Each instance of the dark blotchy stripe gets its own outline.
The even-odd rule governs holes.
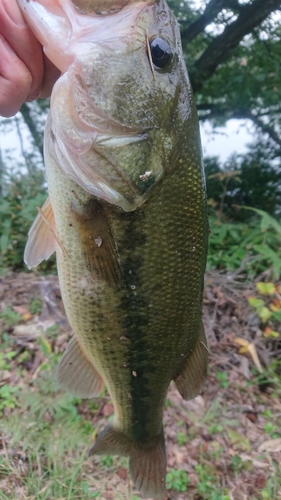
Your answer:
[[[123,326],[126,333],[126,337],[130,339],[127,346],[127,364],[130,370],[130,389],[132,409],[132,420],[133,439],[136,441],[143,441],[147,435],[147,427],[149,423],[149,409],[147,400],[150,395],[149,382],[151,375],[154,371],[154,367],[149,362],[149,338],[145,335],[148,324],[147,314],[148,308],[148,303],[147,298],[144,293],[145,284],[141,283],[140,276],[140,272],[143,265],[143,255],[146,238],[141,229],[144,215],[140,209],[133,213],[121,215],[126,228],[124,238],[121,244],[122,248],[121,254],[126,256],[121,265],[123,274],[124,294],[121,303],[121,307],[124,311],[123,316]]]

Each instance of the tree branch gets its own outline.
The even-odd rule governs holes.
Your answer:
[[[281,147],[281,139],[280,137],[274,129],[273,127],[268,124],[266,124],[259,118],[261,117],[252,114],[251,111],[246,111],[240,115],[239,111],[238,113],[233,112],[233,118],[241,119],[242,118],[248,119],[252,120],[255,125],[259,128],[260,128],[263,133],[265,133],[274,141]]]
[[[44,159],[43,152],[43,138],[41,132],[37,130],[36,124],[33,119],[31,115],[30,110],[27,104],[25,102],[21,107],[20,111],[27,126],[33,138],[34,142],[38,149],[42,157],[42,159]]]
[[[239,8],[239,4],[237,0],[210,0],[206,7],[204,13],[197,19],[187,28],[181,30],[181,36],[185,43],[189,43],[204,30],[206,26],[210,24],[216,17],[223,8]]]
[[[199,117],[200,121],[210,120],[210,119],[227,115],[227,119],[247,119],[252,121],[262,132],[266,134],[277,144],[281,147],[281,138],[272,126],[263,122],[260,116],[254,115],[250,110],[244,109],[240,109],[230,113],[229,110],[218,110],[211,112]],[[211,109],[211,106],[207,105],[201,105],[201,108],[199,105],[198,109]]]
[[[193,70],[190,76],[192,85],[194,92],[200,90],[206,80],[210,78],[218,66],[228,58],[231,51],[238,46],[241,40],[249,33],[266,19],[270,13],[281,8],[281,0],[254,0],[251,4],[245,5],[241,9],[240,13],[236,21],[227,26],[222,34],[216,37],[201,56],[196,62]]]

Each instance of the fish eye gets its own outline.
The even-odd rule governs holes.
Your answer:
[[[172,58],[172,51],[170,46],[167,41],[161,38],[157,37],[149,41],[149,45],[151,54],[151,57],[152,61],[156,68],[164,69],[170,62]]]

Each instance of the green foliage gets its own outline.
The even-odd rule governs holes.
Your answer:
[[[261,210],[254,209],[258,216],[253,217],[246,223],[224,222],[213,216],[210,216],[210,226],[211,232],[209,242],[208,269],[213,268],[235,270],[241,269],[251,278],[264,271],[272,267],[273,278],[278,279],[281,267],[281,235],[280,231],[281,227],[278,221],[265,212]]]
[[[281,163],[280,158],[273,160],[268,147],[264,144],[257,144],[251,147],[250,152],[243,156],[234,155],[225,163],[221,164],[218,158],[205,158],[205,167],[208,197],[210,206],[216,210],[221,219],[225,218],[240,222],[248,221],[252,216],[250,212],[238,209],[239,207],[247,206],[262,210],[272,215],[280,213],[281,207],[281,192],[279,188],[281,181]]]
[[[35,315],[40,313],[42,309],[42,299],[40,298],[35,298],[31,300],[29,306],[29,310],[32,315]]]
[[[15,356],[16,352],[14,351],[9,351],[5,353],[1,352],[0,353],[0,370],[9,370],[10,368],[10,360]]]
[[[281,306],[280,293],[281,289],[279,285],[271,282],[256,282],[257,295],[253,295],[248,298],[248,302],[255,310],[260,320],[264,337],[274,339],[280,339],[280,334],[274,329],[281,321]]]
[[[19,171],[5,174],[2,195],[0,202],[1,221],[0,226],[0,267],[10,267],[18,269],[23,267],[23,254],[29,229],[37,213],[36,207],[42,205],[46,198],[46,189],[42,170],[33,170],[32,177]]]
[[[200,88],[196,93],[196,98],[201,118],[210,120],[214,126],[221,126],[230,118],[249,119],[265,134],[269,134],[272,142],[276,141],[280,150],[280,116],[281,46],[280,42],[281,34],[280,23],[273,15],[269,16],[243,39],[239,37],[237,28],[237,45],[230,49],[235,33],[233,29],[231,42],[223,47],[224,34],[235,21],[241,19],[240,28],[243,32],[242,9],[257,2],[222,2],[217,14],[206,24],[208,28],[199,32],[192,40],[188,39],[189,29],[195,19],[200,19],[205,9],[211,11],[210,5],[217,3],[210,0],[195,6],[190,2],[173,2],[182,28],[182,40],[188,69],[195,89]],[[223,54],[219,65],[215,63],[216,59],[216,52]],[[215,61],[209,73],[208,65],[210,60]],[[219,36],[221,36],[221,46]]]
[[[230,498],[226,491],[225,493],[223,488],[219,491],[216,484],[215,477],[215,473],[214,469],[210,466],[201,464],[194,467],[199,476],[199,480],[196,489],[200,495],[207,496],[208,500],[230,500]]]
[[[9,328],[13,326],[19,322],[20,318],[20,314],[17,313],[13,311],[11,306],[6,306],[0,314],[0,319],[1,319],[3,323],[5,328]]]
[[[179,446],[181,446],[185,445],[187,441],[187,437],[185,433],[183,432],[178,432],[177,437],[177,441]]]
[[[111,468],[113,466],[114,462],[114,457],[111,455],[103,455],[100,461],[101,468],[102,467],[107,468]]]
[[[216,371],[216,377],[219,383],[219,387],[224,388],[228,388],[229,384],[228,375],[226,372],[222,372],[218,371],[217,373]]]
[[[268,433],[272,439],[279,438],[280,436],[280,427],[271,422],[267,422],[264,426],[264,431],[267,435]]]
[[[244,258],[253,257],[246,270],[250,276],[262,270],[269,262],[274,268],[275,277],[279,273],[281,262],[275,234],[269,230],[266,235],[260,234],[258,220],[251,218],[251,212],[235,208],[245,205],[264,210],[272,215],[281,211],[280,188],[281,175],[279,126],[280,114],[281,46],[280,42],[281,32],[280,25],[271,14],[243,40],[237,38],[237,43],[232,51],[225,47],[226,53],[224,59],[214,66],[213,73],[203,78],[206,68],[197,64],[215,40],[219,40],[219,33],[224,33],[243,13],[244,7],[251,5],[251,1],[239,2],[183,2],[171,0],[170,4],[181,25],[183,47],[189,72],[195,83],[199,70],[200,81],[204,83],[197,92],[196,97],[201,120],[210,119],[213,125],[222,125],[230,118],[250,118],[263,134],[244,157],[233,157],[223,166],[215,159],[205,160],[210,203],[217,212],[219,223],[211,219],[212,231],[210,246],[209,267],[237,269]],[[28,172],[24,174],[21,165],[9,170],[0,158],[0,175],[2,187],[0,203],[0,268],[24,269],[22,258],[29,228],[37,214],[35,206],[41,206],[46,196],[42,165],[42,133],[49,101],[40,100],[33,103],[27,103],[21,108],[22,117],[30,133],[33,149],[22,150]],[[20,136],[18,117],[10,121],[1,122],[1,130],[5,131],[11,123],[17,128]],[[41,270],[52,269],[54,259],[40,265]],[[201,28],[191,37],[192,27],[201,20]],[[246,227],[233,225],[233,220],[241,223],[246,220],[250,225]],[[210,58],[214,58],[215,52],[210,51]]]
[[[236,455],[235,455],[231,458],[231,462],[230,466],[233,471],[237,473],[241,472],[245,467],[245,463],[242,460],[240,456]]]
[[[265,388],[270,387],[271,392],[271,396],[279,400],[281,397],[281,359],[275,358],[269,366],[264,369],[262,374],[258,373],[254,376],[253,380],[250,382],[260,387],[261,389]]]
[[[0,228],[0,269],[10,267],[17,270],[26,269],[23,260],[24,250],[28,235],[28,232],[38,212],[36,208],[42,206],[46,198],[46,186],[43,171],[39,169],[35,168],[28,174],[20,170],[6,173],[4,177],[4,182],[2,188],[2,195],[0,199],[0,211],[1,215]],[[55,261],[52,257],[47,264],[45,262],[40,266],[42,270],[52,270]]]
[[[7,384],[5,384],[0,387],[0,418],[2,415],[6,408],[8,408],[12,409],[16,407],[18,403],[15,394],[18,390],[17,386],[12,387]]]
[[[171,468],[167,474],[166,479],[167,489],[173,489],[177,491],[183,492],[187,492],[187,487],[190,481],[185,471],[181,469],[177,470]]]

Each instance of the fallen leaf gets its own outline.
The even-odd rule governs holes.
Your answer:
[[[271,329],[271,327],[267,326],[264,331],[263,334],[266,337],[270,337],[277,338],[279,337],[279,333]]]
[[[32,318],[32,314],[29,312],[28,312],[22,316],[22,320],[26,322],[30,320]]]
[[[247,412],[246,415],[247,419],[251,421],[253,423],[255,423],[257,419],[257,415],[256,414],[251,412]]]
[[[128,476],[128,472],[126,468],[121,468],[118,472],[119,477],[123,480],[126,480]]]
[[[253,343],[251,343],[245,339],[239,337],[235,337],[237,338],[234,338],[234,341],[240,345],[241,347],[238,351],[239,354],[244,354],[248,352],[251,356],[254,363],[259,372],[259,373],[263,373],[263,370],[258,357],[255,346]]]
[[[16,325],[13,330],[13,334],[17,336],[22,337],[29,339],[34,339],[41,335],[42,335],[42,329],[36,324],[28,324],[30,325],[24,324],[19,324],[21,325]]]
[[[251,444],[248,438],[234,430],[230,428],[227,428],[226,431],[229,439],[234,449],[238,449],[246,451],[251,451]]]
[[[265,488],[266,484],[266,477],[262,474],[261,473],[257,475],[256,480],[256,487],[260,489],[261,489]]]
[[[108,403],[106,403],[103,408],[102,413],[103,415],[107,417],[113,414],[114,410],[114,408],[112,404]]]
[[[6,370],[1,370],[0,373],[0,386],[1,384],[1,383],[5,383],[11,378],[11,374],[10,371]]]
[[[262,282],[258,282],[257,284],[256,282],[256,287],[259,292],[264,295],[271,295],[275,293],[276,292],[276,288],[274,283],[271,282],[267,283]]]
[[[13,305],[13,311],[23,316],[23,315],[28,314],[30,314],[29,310],[25,307],[20,305],[19,306],[15,305],[14,307]]]
[[[258,451],[259,453],[264,452],[272,452],[270,453],[280,452],[281,450],[281,438],[278,438],[274,439],[268,440],[264,442],[259,446]]]

